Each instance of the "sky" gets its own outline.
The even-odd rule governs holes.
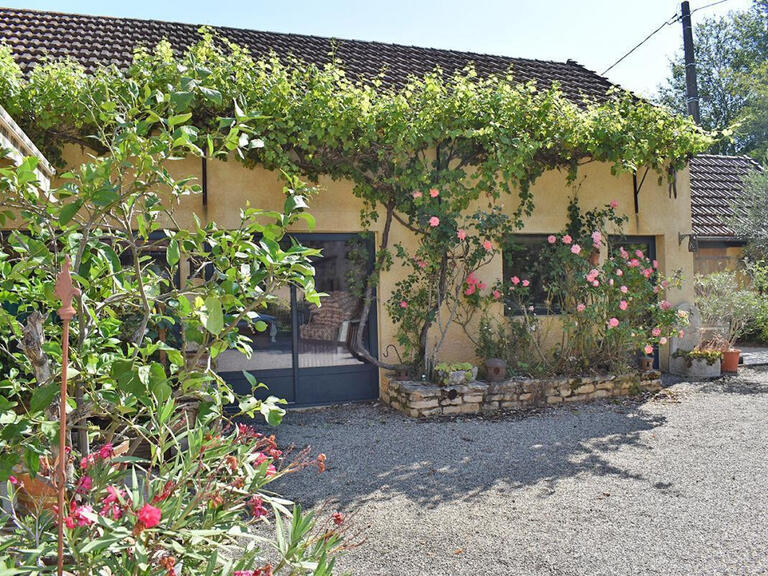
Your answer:
[[[344,0],[188,0],[183,2],[144,0],[110,3],[103,0],[0,0],[1,6],[87,14],[152,19],[378,41],[549,60],[573,59],[600,74],[654,30],[680,11],[680,2],[676,0],[539,0],[534,2],[519,0],[370,0],[366,1]],[[669,60],[682,47],[682,25],[678,22],[664,28],[608,74],[609,79],[643,96],[653,96],[668,74]],[[728,0],[716,6],[696,10],[717,0],[690,0],[694,23],[701,18],[726,14],[729,10],[744,10],[751,4],[751,0]]]

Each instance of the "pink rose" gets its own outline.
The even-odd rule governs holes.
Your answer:
[[[617,318],[613,317],[608,320],[608,324],[607,322],[609,328],[614,328],[619,326],[619,321]]]
[[[562,242],[567,245],[572,243],[572,237],[569,235],[567,234],[562,237]]]
[[[473,285],[469,285],[464,291],[465,295],[469,296],[470,295],[474,294],[474,293],[476,290],[476,285],[472,284]]]
[[[457,235],[458,239],[463,241],[466,237],[467,236],[466,231],[462,230],[464,229],[459,229],[457,233]]]
[[[438,197],[440,193],[438,189],[433,188],[429,190],[429,193],[432,198],[434,198]]]
[[[511,279],[512,284],[516,286],[517,285],[521,282],[520,281],[519,277],[515,276],[514,275]]]
[[[640,263],[638,259],[634,258],[628,262],[628,265],[631,267],[639,267],[640,265]]]
[[[672,304],[666,300],[662,300],[660,303],[660,308],[663,310],[669,310],[672,306]]]
[[[524,287],[528,287],[530,284],[529,280],[526,279],[522,281],[522,286]]]
[[[478,279],[474,276],[474,273],[470,273],[467,277],[466,279],[466,283],[471,285],[476,284],[478,283]]]
[[[628,308],[628,304],[627,301],[623,300],[621,300],[619,304],[619,306],[620,310],[624,311]]]
[[[592,286],[595,287],[599,287],[600,283],[598,280],[594,280],[592,283]]]
[[[429,219],[429,225],[432,227],[436,227],[440,224],[440,220],[438,217],[434,216]]]
[[[623,248],[625,247],[620,247],[620,254],[622,258],[623,259],[625,260],[629,257],[629,253]]]
[[[492,291],[492,293],[494,300],[500,300],[502,295],[500,291],[496,289]]]
[[[659,341],[660,344],[663,345],[667,344],[667,340],[668,341],[666,337],[661,337]]]
[[[612,209],[616,209],[618,206],[618,202],[615,200],[611,200],[610,202],[610,206]]]
[[[550,244],[554,244],[557,240],[556,236],[552,235],[549,235],[547,239],[548,243]]]
[[[574,254],[578,255],[581,251],[581,247],[577,244],[573,244],[571,247],[571,252]]]
[[[660,336],[661,332],[661,329],[658,327],[654,327],[652,330],[652,336],[656,337]]]
[[[486,239],[486,240],[482,242],[482,247],[483,247],[485,251],[490,252],[492,249],[492,245],[491,241]]]
[[[653,269],[658,269],[658,261],[654,259],[652,262],[652,265]]]
[[[646,355],[649,355],[653,353],[653,346],[649,344],[648,344],[644,347],[644,351]]]
[[[609,284],[610,286],[614,286],[614,282],[615,283],[613,278],[609,279]]]
[[[405,301],[401,301],[399,304],[401,308],[406,309],[408,306],[407,302]]]
[[[591,236],[592,238],[594,247],[599,248],[601,244],[602,239],[602,235],[600,231],[594,231]]]
[[[576,308],[577,310],[577,312],[583,312],[586,308],[586,307],[583,303],[579,303]]]
[[[638,249],[635,252],[636,257],[639,258],[643,258],[644,256],[644,254],[642,250]]]
[[[480,290],[484,290],[486,288],[486,284],[482,282],[480,282],[477,284],[477,288]]]
[[[620,288],[620,291],[625,294],[628,293],[628,289],[626,285],[622,285]]]
[[[623,271],[621,269],[617,269],[616,271],[616,275],[619,277],[623,276]]]
[[[422,196],[422,192],[420,191],[414,191],[412,194],[413,198],[416,199],[421,198]]]
[[[162,513],[160,509],[149,504],[145,504],[138,512],[137,516],[138,518],[138,523],[145,528],[151,528],[159,524],[161,519]]]

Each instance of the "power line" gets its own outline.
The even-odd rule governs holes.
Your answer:
[[[639,43],[601,73],[601,75],[604,75],[624,60],[664,28],[679,22],[681,18],[680,14],[675,13],[671,18],[662,23],[659,27],[654,30]],[[691,13],[692,14],[701,10],[721,4],[729,0],[720,0],[692,10]]]

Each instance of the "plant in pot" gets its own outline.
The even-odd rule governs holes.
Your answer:
[[[711,378],[719,376],[721,370],[722,352],[722,346],[720,342],[714,341],[709,341],[701,344],[690,350],[679,350],[674,353],[674,356],[684,358],[688,369],[688,375],[697,378]]]
[[[510,338],[506,327],[503,323],[491,320],[485,313],[480,319],[479,328],[479,333],[475,350],[478,357],[484,359],[486,378],[491,382],[497,382],[503,380],[507,373],[507,361],[510,345]]]
[[[440,363],[435,366],[434,373],[435,379],[438,384],[442,386],[447,386],[464,384],[473,381],[477,376],[477,367],[467,362],[461,363]]]
[[[760,296],[753,288],[744,286],[735,272],[718,272],[704,276],[697,276],[695,285],[696,295],[695,302],[701,313],[703,325],[713,328],[720,336],[718,340],[722,350],[722,372],[737,372],[740,354],[740,350],[734,346],[760,312],[761,306]]]

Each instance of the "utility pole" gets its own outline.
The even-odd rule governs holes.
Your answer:
[[[689,3],[687,0],[682,2],[681,7],[681,17],[683,28],[684,59],[685,65],[686,91],[686,100],[688,113],[693,119],[696,124],[700,124],[700,115],[698,91],[697,87],[696,68],[694,53],[691,17]]]

